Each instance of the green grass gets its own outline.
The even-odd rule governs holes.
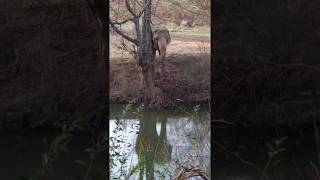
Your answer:
[[[197,35],[205,35],[209,36],[210,34],[210,27],[205,26],[187,27],[183,26],[169,25],[165,25],[169,30],[171,32],[179,34]],[[132,22],[128,22],[122,25],[122,29],[131,29],[132,25]]]
[[[173,26],[168,26],[168,28],[170,31],[171,32],[179,34],[184,34],[201,35],[210,35],[210,29],[207,27],[199,27],[201,26],[195,27],[189,27]]]

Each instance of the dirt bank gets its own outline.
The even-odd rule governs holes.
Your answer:
[[[161,89],[164,97],[164,106],[174,105],[180,103],[207,103],[210,96],[210,58],[209,54],[205,55],[198,55],[173,55],[168,57],[163,69],[160,68],[159,60],[155,64],[156,68],[155,77],[156,86]],[[136,64],[136,63],[127,59],[118,59],[110,62],[110,99],[112,103],[124,102],[131,100],[141,101],[144,93],[141,84],[141,75],[140,69]]]

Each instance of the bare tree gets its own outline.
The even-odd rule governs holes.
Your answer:
[[[151,19],[152,9],[151,11],[152,4],[152,0],[141,0],[142,4],[142,9],[138,12],[136,12],[137,6],[132,7],[132,4],[130,4],[129,0],[125,0],[125,4],[128,11],[131,15],[131,17],[121,21],[122,22],[114,21],[110,19],[109,23],[116,33],[120,35],[123,38],[129,41],[137,46],[137,55],[138,63],[141,68],[143,78],[143,82],[145,93],[144,103],[148,106],[152,106],[155,103],[159,103],[158,98],[160,94],[160,89],[156,88],[153,75],[154,75],[154,62],[156,50],[153,47],[152,42]],[[122,31],[117,28],[116,25],[123,24],[131,20],[135,26],[135,37],[130,37],[130,35],[126,34]],[[142,29],[140,24],[139,20],[142,16],[143,14]]]

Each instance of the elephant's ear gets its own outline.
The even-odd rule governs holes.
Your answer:
[[[158,35],[154,34],[152,36],[152,42],[155,49],[157,49],[157,42],[158,44],[157,36]]]
[[[153,40],[156,41],[159,39],[159,35],[158,31],[155,30],[153,34]]]
[[[153,34],[153,37],[154,39],[158,39],[159,34],[158,36],[158,30],[155,29],[152,34]]]

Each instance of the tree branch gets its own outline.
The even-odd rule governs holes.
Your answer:
[[[124,24],[129,21],[133,21],[132,17],[131,19],[127,19],[120,22],[116,21],[113,21],[113,24],[118,25]]]
[[[110,19],[109,18],[109,23],[114,30],[122,37],[133,43],[138,46],[139,45],[139,41],[136,41],[138,40],[132,38],[125,34],[116,27],[115,24],[112,23]]]
[[[130,5],[130,4],[128,0],[125,0],[126,5],[129,12],[135,17],[137,17],[137,16],[134,12]]]
[[[187,7],[189,6],[185,6],[175,0],[168,0],[170,3],[178,7],[179,7],[184,10],[191,13],[198,15],[201,19],[206,21],[207,22],[211,22],[207,20],[209,19],[207,18],[210,18],[210,12],[208,16],[208,13],[199,11],[200,12],[192,10]]]
[[[140,17],[143,13],[148,5],[150,4],[151,0],[149,0],[146,5],[145,5],[140,13],[139,13],[138,17]]]

